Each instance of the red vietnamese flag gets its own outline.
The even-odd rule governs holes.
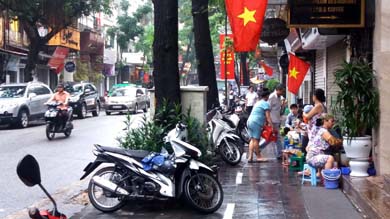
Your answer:
[[[289,67],[288,70],[289,70],[288,77],[288,91],[289,91],[294,94],[297,95],[300,87],[311,65],[307,63],[290,53]]]
[[[268,76],[272,76],[273,74],[273,69],[267,65],[263,62],[262,61],[261,65],[263,68],[265,72]]]
[[[267,6],[267,0],[225,0],[226,8],[234,38],[234,46],[235,52],[241,52],[254,51],[258,43],[262,28],[265,13]]]

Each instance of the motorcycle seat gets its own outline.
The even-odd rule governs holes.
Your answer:
[[[132,150],[119,148],[113,147],[108,147],[104,146],[96,145],[97,148],[104,152],[110,152],[119,154],[127,156],[134,158],[138,160],[142,160],[145,157],[150,153],[149,151],[141,150]]]

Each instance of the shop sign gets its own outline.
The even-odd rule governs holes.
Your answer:
[[[69,61],[65,63],[65,69],[67,72],[71,72],[70,73],[75,71],[76,67],[75,63],[73,61]]]
[[[80,32],[75,29],[69,27],[61,31],[51,38],[48,43],[49,46],[60,46],[80,51]]]
[[[261,40],[269,44],[275,44],[283,40],[289,35],[290,31],[287,27],[287,25],[285,21],[281,19],[277,18],[269,18],[264,20],[262,33],[261,36]]]
[[[299,0],[301,1],[293,0],[289,0],[289,6],[288,21],[289,27],[308,28],[316,27],[321,28],[360,28],[364,27],[365,21],[365,0]]]

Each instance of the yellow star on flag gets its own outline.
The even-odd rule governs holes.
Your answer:
[[[299,73],[294,66],[293,69],[290,70],[290,77],[292,77],[296,79],[297,79],[297,76]]]
[[[256,23],[256,18],[255,20],[254,16],[256,12],[256,10],[251,11],[246,7],[244,7],[244,12],[242,14],[238,15],[238,18],[240,18],[244,20],[244,26],[246,26],[250,21]]]

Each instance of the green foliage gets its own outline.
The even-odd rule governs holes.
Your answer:
[[[22,0],[0,0],[0,6],[4,9],[8,9],[11,17],[17,16],[20,21],[27,24],[31,27],[41,26],[48,27],[53,31],[56,31],[57,27],[61,29],[71,24],[73,19],[84,15],[88,16],[92,13],[99,12],[103,12],[107,14],[111,13],[110,5],[112,0],[81,1],[67,0],[28,0],[30,1]]]
[[[206,128],[202,124],[202,123],[195,118],[191,116],[191,112],[190,108],[186,113],[181,113],[181,105],[171,105],[166,101],[164,101],[163,106],[157,111],[154,119],[147,121],[145,115],[142,120],[142,126],[136,129],[131,129],[131,116],[127,115],[125,123],[126,127],[126,133],[124,137],[117,139],[121,147],[129,149],[139,149],[157,152],[161,151],[162,146],[164,146],[163,137],[165,137],[169,131],[176,127],[176,123],[182,122],[187,125],[188,137],[187,142],[201,150],[202,154],[201,160],[207,163],[211,162],[210,156],[206,153],[209,145]]]
[[[143,51],[145,58],[146,56],[147,62],[147,63],[152,64],[152,58],[153,58],[152,54],[152,50],[154,37],[154,29],[153,25],[149,25],[147,26],[146,26],[143,33],[139,38],[139,39],[135,44],[135,49],[138,51]]]
[[[333,107],[335,112],[340,112],[342,117],[339,123],[343,127],[345,132],[344,134],[350,137],[356,137],[365,136],[367,129],[376,128],[379,121],[379,94],[377,88],[373,84],[375,81],[375,75],[373,70],[371,64],[358,60],[354,60],[349,63],[345,61],[335,72],[335,83],[339,86],[340,90],[337,95],[336,99],[336,103]]]
[[[126,133],[124,137],[117,139],[121,147],[128,149],[139,150],[145,150],[149,151],[160,152],[163,145],[164,145],[163,138],[165,135],[165,131],[163,127],[157,124],[153,121],[147,121],[146,115],[141,120],[142,126],[136,129],[130,127],[132,123],[131,120],[131,114],[127,114],[125,122],[126,128]]]
[[[117,42],[122,50],[127,50],[129,45],[130,41],[134,41],[136,37],[142,36],[144,33],[144,27],[139,24],[143,18],[152,12],[152,8],[146,4],[138,8],[133,15],[128,15],[128,9],[130,5],[128,0],[122,0],[120,4],[120,9],[122,13],[117,19],[117,26],[112,28],[108,29],[107,34],[111,36],[117,36]]]
[[[272,91],[271,92],[275,90],[276,86],[280,83],[277,79],[271,79],[267,81],[265,85],[266,88],[270,90],[268,91]]]
[[[96,84],[101,81],[104,77],[102,73],[101,75],[101,72],[91,68],[89,63],[80,61],[81,60],[76,60],[76,71],[73,77],[74,81],[80,82],[81,81],[89,81],[95,84]]]
[[[157,109],[155,115],[154,119],[156,123],[160,125],[166,129],[169,130],[173,129],[178,122],[182,121],[183,116],[181,112],[181,105],[176,103],[172,105],[166,100],[164,100],[162,106]]]

